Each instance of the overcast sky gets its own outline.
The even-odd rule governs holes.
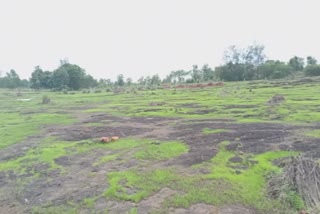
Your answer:
[[[163,0],[0,0],[0,70],[6,72],[13,67],[22,78],[29,78],[35,66],[39,65],[45,70],[54,70],[59,64],[59,60],[67,58],[70,63],[78,64],[96,78],[114,78],[121,73],[126,77],[138,78],[143,75],[159,74],[162,78],[171,71],[181,69],[191,70],[193,63],[201,66],[206,63],[213,67],[221,64],[224,50],[231,45],[245,46],[255,41],[266,46],[266,53],[269,58],[286,60],[295,55],[305,57],[310,54],[320,60],[320,17],[318,0]]]

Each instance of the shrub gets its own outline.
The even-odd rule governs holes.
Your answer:
[[[131,91],[133,94],[138,94],[137,90],[134,88],[132,88]]]
[[[62,92],[64,94],[68,94],[68,90],[67,89],[63,89]]]
[[[51,101],[48,95],[44,95],[42,98],[42,104],[49,104]]]

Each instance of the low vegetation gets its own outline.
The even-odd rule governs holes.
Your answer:
[[[294,80],[260,81],[225,83],[219,86],[213,85],[202,87],[183,87],[143,90],[138,90],[134,93],[118,92],[102,90],[98,93],[68,93],[41,91],[21,90],[22,100],[11,90],[1,90],[0,99],[5,101],[0,103],[0,179],[0,195],[5,203],[0,203],[2,210],[13,212],[14,207],[22,207],[30,213],[89,213],[95,210],[113,213],[119,210],[124,213],[169,212],[169,210],[187,209],[196,204],[205,204],[221,209],[227,206],[236,205],[250,209],[256,213],[296,213],[304,209],[313,209],[295,188],[284,188],[282,199],[269,194],[269,181],[284,174],[283,164],[289,159],[301,154],[315,157],[318,151],[319,129],[317,122],[320,117],[318,102],[319,79],[315,78],[311,80],[303,78]],[[103,136],[117,136],[121,138],[117,141],[105,143],[98,141]],[[50,102],[44,105],[43,98],[49,98]],[[146,202],[154,205],[153,209],[147,206]]]

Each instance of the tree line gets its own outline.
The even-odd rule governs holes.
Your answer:
[[[224,64],[213,69],[206,64],[205,63],[200,70],[197,65],[194,65],[192,70],[188,71],[182,70],[173,71],[162,81],[169,83],[195,83],[211,81],[243,81],[248,80],[279,79],[289,77],[293,77],[297,75],[312,76],[320,76],[320,66],[315,58],[309,55],[306,59],[296,56],[292,57],[287,63],[279,60],[266,60],[266,56],[264,53],[264,46],[255,44],[242,49],[235,46],[231,46],[224,52]]]
[[[41,89],[39,88],[48,89],[55,89],[60,90],[64,89],[71,90],[78,90],[82,88],[88,88],[95,87],[98,85],[97,81],[91,75],[87,74],[84,69],[77,65],[69,63],[67,60],[61,60],[58,68],[53,71],[44,71],[38,66],[36,66],[34,71],[32,72],[30,80],[30,87],[36,89]]]
[[[163,83],[171,84],[196,83],[214,81],[239,81],[269,79],[279,79],[289,77],[293,77],[297,75],[312,76],[320,76],[320,66],[314,57],[309,56],[305,59],[297,56],[293,57],[286,62],[278,60],[271,60],[266,58],[264,51],[265,46],[257,44],[252,44],[245,48],[239,48],[235,46],[230,46],[225,52],[223,57],[224,61],[223,65],[218,66],[213,69],[207,63],[200,68],[195,64],[190,71],[182,70],[171,71],[166,77],[162,79],[156,74],[152,76],[141,77],[135,82],[130,78],[125,78],[121,73],[113,83],[110,79],[104,79],[96,80],[78,65],[69,63],[67,60],[61,60],[58,68],[52,71],[44,71],[38,66],[36,66],[29,80],[21,80],[18,74],[13,70],[9,70],[4,77],[0,77],[0,88],[9,88],[30,87],[34,89],[77,90],[85,88],[100,87],[115,87],[130,86],[133,84],[148,87],[158,86]]]
[[[29,87],[29,81],[25,79],[21,80],[19,76],[16,72],[16,71],[12,69],[8,72],[7,72],[5,76],[3,77],[2,78],[0,74],[0,88],[8,88],[12,89],[17,88],[25,88]]]

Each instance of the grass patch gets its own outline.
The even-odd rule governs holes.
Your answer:
[[[178,156],[188,151],[188,149],[186,145],[182,143],[178,142],[164,142],[157,145],[158,144],[149,144],[145,146],[139,151],[135,153],[135,157],[139,159],[148,160],[162,160],[167,159]]]
[[[275,151],[253,156],[252,159],[258,161],[258,164],[250,165],[248,169],[244,170],[239,174],[235,173],[235,169],[229,167],[230,165],[228,160],[236,155],[232,152],[228,151],[223,147],[229,142],[223,142],[220,147],[219,151],[210,163],[204,163],[196,167],[202,167],[211,168],[211,174],[200,176],[185,176],[173,184],[172,188],[179,190],[186,194],[178,194],[166,201],[167,206],[182,207],[186,208],[196,203],[205,203],[217,206],[221,206],[225,204],[243,204],[261,211],[283,210],[282,214],[287,212],[287,207],[276,200],[269,199],[266,195],[266,177],[270,172],[278,173],[282,170],[272,164],[273,160],[291,155],[295,155],[297,154],[284,151]]]
[[[206,135],[211,134],[217,134],[221,133],[230,132],[228,130],[224,129],[214,129],[204,128],[202,131],[202,133]]]
[[[106,162],[112,161],[116,159],[122,154],[118,153],[115,153],[117,154],[112,154],[104,156],[97,161],[98,162],[93,163],[93,166],[97,166],[101,164],[108,163]]]
[[[175,175],[171,171],[167,169],[160,169],[147,172],[139,172],[131,170],[129,171],[116,172],[108,173],[107,178],[110,186],[104,193],[105,197],[121,200],[125,200],[129,201],[138,202],[145,198],[149,196],[153,193],[168,185],[168,184],[176,179]]]
[[[17,143],[21,141],[27,137],[32,135],[38,133],[39,129],[42,125],[57,124],[69,124],[74,121],[69,115],[61,114],[38,114],[31,116],[22,115],[17,113],[11,113],[7,114],[3,113],[0,113],[0,138],[1,140],[0,145],[0,149],[11,145]]]
[[[316,138],[320,138],[320,130],[311,130],[306,132],[305,131],[304,135],[310,137]]]
[[[28,166],[32,166],[39,163],[47,163],[51,169],[57,168],[61,168],[61,166],[57,165],[54,160],[59,157],[66,155],[67,153],[66,149],[71,147],[75,145],[77,143],[73,142],[65,142],[61,141],[55,142],[51,139],[43,143],[39,146],[33,149],[31,149],[23,156],[16,159],[1,163],[0,167],[0,171],[5,171],[10,169],[16,171],[24,172],[24,171]]]
[[[53,207],[33,207],[31,211],[32,214],[77,214],[78,212],[79,211],[75,208],[72,208],[60,206],[56,207],[52,206]]]
[[[96,202],[97,199],[95,198],[86,198],[83,200],[83,204],[88,208],[92,208],[90,209],[94,208],[94,206]]]

